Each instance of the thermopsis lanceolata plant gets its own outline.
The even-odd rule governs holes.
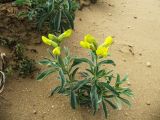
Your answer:
[[[73,109],[74,109],[78,106],[82,106],[83,105],[91,107],[93,110],[93,114],[95,114],[101,107],[102,106],[105,116],[107,119],[108,111],[108,105],[115,109],[121,109],[122,102],[123,103],[125,103],[130,106],[130,103],[126,98],[128,95],[129,97],[133,95],[131,90],[127,87],[122,87],[122,84],[127,80],[127,76],[123,77],[125,78],[120,78],[120,74],[114,75],[112,70],[107,69],[103,67],[102,66],[110,64],[111,65],[115,66],[115,62],[109,59],[106,59],[108,55],[108,50],[110,46],[112,43],[112,37],[110,36],[106,38],[104,43],[100,45],[98,45],[98,44],[94,37],[90,35],[89,34],[85,36],[84,40],[79,43],[82,47],[91,50],[89,51],[91,58],[92,59],[73,57],[69,55],[68,49],[65,48],[65,55],[61,56],[61,52],[60,44],[63,40],[64,39],[70,36],[72,31],[71,30],[67,30],[67,31],[57,37],[53,34],[49,34],[47,38],[43,36],[42,37],[43,42],[54,47],[52,53],[49,49],[49,54],[51,55],[53,59],[45,59],[39,62],[41,64],[50,66],[48,70],[45,71],[38,75],[37,80],[41,80],[49,75],[53,73],[58,72],[59,76],[58,78],[61,82],[61,84],[53,89],[52,88],[51,95],[57,93],[66,95],[70,97],[70,102]],[[82,78],[82,80],[77,80],[76,76],[81,64],[82,63],[89,64],[87,65],[89,66],[84,69],[86,70],[81,72]]]
[[[40,2],[39,2],[35,0],[34,1],[28,0],[16,0],[19,1],[24,1],[22,2],[30,1],[29,3],[31,4],[30,6],[30,10],[26,13],[20,13],[19,16],[27,17],[31,20],[36,20],[37,26],[39,30],[43,28],[44,25],[48,25],[52,32],[57,33],[61,33],[68,29],[72,28],[73,30],[74,26],[75,12],[78,7],[78,3],[74,0],[44,0]],[[21,2],[16,2],[20,4]]]

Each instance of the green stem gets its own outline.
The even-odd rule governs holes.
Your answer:
[[[64,61],[63,61],[61,56],[57,56],[57,61],[58,61],[58,63],[63,71],[63,72],[65,71],[67,75],[67,77],[68,77],[69,81],[73,81],[72,78],[71,78],[69,73],[68,65],[66,69],[64,64]],[[62,64],[59,61],[58,57],[60,57]],[[63,64],[63,65],[62,65]]]
[[[97,80],[98,67],[98,58],[96,54],[96,59],[94,69],[94,84],[96,84]]]

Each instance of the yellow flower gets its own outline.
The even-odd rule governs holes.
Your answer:
[[[60,53],[60,47],[57,47],[53,49],[52,53],[55,55],[60,55],[61,51]]]
[[[57,47],[59,45],[57,43],[51,40],[44,36],[42,36],[42,40],[45,44],[50,45],[54,46],[52,47]]]
[[[61,34],[58,38],[59,41],[61,41],[65,38],[66,38],[70,37],[72,33],[72,29],[68,29],[68,30]]]
[[[108,55],[108,47],[99,46],[97,50],[96,49],[96,53],[98,56],[105,57]]]
[[[80,41],[80,45],[84,48],[90,49],[91,48],[91,44],[85,41]]]
[[[48,38],[51,40],[57,41],[59,39],[53,34],[48,34]]]
[[[111,45],[113,42],[113,40],[111,36],[108,36],[105,40],[105,42],[101,45],[107,47]]]
[[[89,43],[95,43],[96,42],[94,37],[92,35],[88,34],[87,34],[84,39],[84,41],[88,42]]]

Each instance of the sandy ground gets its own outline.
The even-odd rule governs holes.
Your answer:
[[[160,33],[160,0],[108,0],[106,1],[100,1],[96,4],[77,12],[77,17],[75,23],[75,31],[71,39],[67,41],[65,41],[64,45],[69,47],[74,54],[83,55],[87,55],[85,51],[79,47],[79,42],[85,34],[89,33],[94,35],[99,40],[100,44],[107,35],[113,35],[115,42],[110,51],[112,55],[112,58],[116,61],[117,65],[116,71],[120,72],[121,76],[128,72],[129,76],[129,81],[134,92],[134,99],[132,100],[133,104],[132,108],[127,108],[125,105],[122,110],[118,111],[110,110],[110,114],[108,120],[160,120],[160,73],[160,61],[159,63],[160,55]],[[1,99],[0,114],[0,120],[104,120],[103,112],[99,111],[96,116],[92,116],[91,111],[80,107],[77,111],[71,109],[67,97],[56,95],[49,98],[48,94],[51,88],[58,84],[56,80],[54,74],[42,82],[38,82],[34,79],[25,79],[17,78],[8,80],[6,85],[5,90],[1,96],[5,99]],[[39,46],[35,46],[29,45],[30,48],[34,47],[39,51],[38,54],[31,55],[35,57],[39,60],[43,58],[44,56],[48,56],[46,52],[47,46],[43,45]],[[129,51],[128,45],[133,46],[133,50],[134,54]],[[147,61],[151,63],[151,67],[150,68],[146,66]],[[38,40],[39,36],[35,39]],[[107,4],[108,2],[110,6]]]

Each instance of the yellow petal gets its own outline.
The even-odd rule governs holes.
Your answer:
[[[88,42],[89,43],[95,43],[95,39],[92,35],[88,34],[87,34],[84,39],[84,41]]]
[[[100,46],[99,48],[98,46],[98,50],[97,48],[96,53],[98,56],[105,57],[108,55],[108,46],[107,48],[105,47]]]
[[[80,45],[84,48],[90,49],[91,45],[91,44],[85,41],[80,41]]]
[[[53,49],[52,53],[55,55],[60,55],[61,51],[60,53],[60,47],[55,47],[57,48]]]
[[[53,34],[48,34],[48,38],[51,40],[57,41],[58,38]]]
[[[105,40],[104,44],[106,45],[104,46],[110,46],[113,42],[112,36],[108,36]]]
[[[50,45],[51,45],[51,41],[50,43],[51,40],[50,40],[44,36],[42,36],[42,40],[45,44]]]
[[[68,29],[68,30],[61,34],[58,38],[59,41],[61,41],[65,38],[66,38],[70,37],[72,33],[72,29]]]
[[[42,40],[45,44],[50,45],[54,46],[52,47],[57,47],[59,45],[57,43],[51,40],[44,36],[42,36]]]

